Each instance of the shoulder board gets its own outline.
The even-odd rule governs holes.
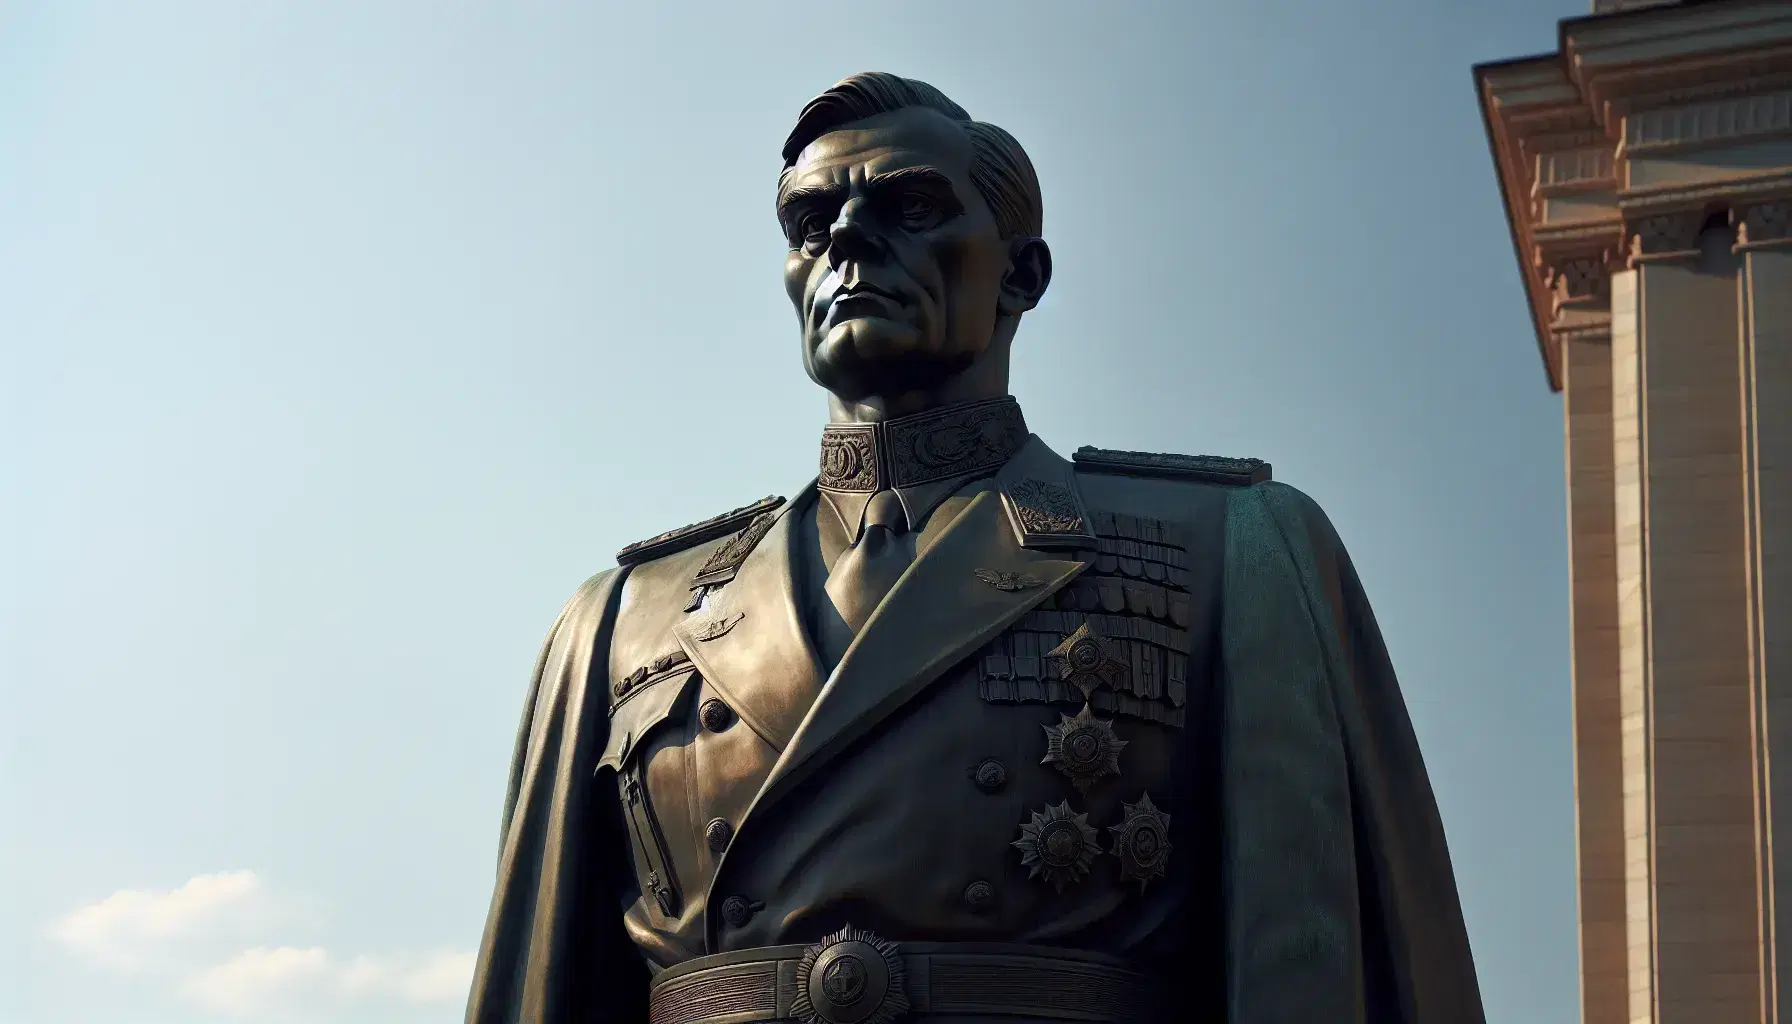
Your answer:
[[[618,552],[616,558],[619,566],[628,566],[652,560],[662,556],[722,537],[737,530],[757,516],[778,509],[787,501],[783,496],[769,496],[754,503],[715,517],[628,545]]]
[[[1088,471],[1129,475],[1188,479],[1235,486],[1247,486],[1271,480],[1271,465],[1259,459],[1116,451],[1084,446],[1074,453],[1073,460],[1077,468]]]

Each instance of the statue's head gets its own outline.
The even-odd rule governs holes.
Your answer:
[[[806,370],[815,381],[846,402],[937,392],[979,366],[1000,395],[1006,387],[1007,349],[1020,316],[1037,305],[1051,278],[1051,257],[1041,236],[1042,200],[1034,168],[1016,139],[994,125],[973,121],[965,111],[929,84],[879,72],[848,77],[807,104],[784,146],[777,214],[789,244],[784,281],[800,320]]]

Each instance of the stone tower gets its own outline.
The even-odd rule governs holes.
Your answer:
[[[1586,1024],[1792,1023],[1792,888],[1792,792],[1792,236],[1792,3],[1787,0],[1600,0],[1594,14],[1561,22],[1557,52],[1477,66],[1474,75],[1548,383],[1564,394],[1570,566],[1582,1014]]]

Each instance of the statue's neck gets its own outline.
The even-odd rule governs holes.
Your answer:
[[[1009,369],[1007,344],[994,344],[975,363],[933,388],[883,395],[872,395],[850,400],[829,394],[829,423],[875,423],[966,403],[1004,398],[1009,394]]]
[[[1002,386],[987,390],[942,390],[926,392],[915,392],[894,396],[872,396],[856,401],[845,401],[834,395],[829,398],[829,422],[835,424],[862,423],[878,423],[972,402],[1005,397],[1008,393],[1005,382]]]

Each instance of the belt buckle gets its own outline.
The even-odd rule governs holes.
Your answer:
[[[910,1009],[905,984],[905,968],[897,944],[872,932],[847,926],[806,948],[798,964],[791,1006],[792,1015],[805,1024],[891,1024]]]

